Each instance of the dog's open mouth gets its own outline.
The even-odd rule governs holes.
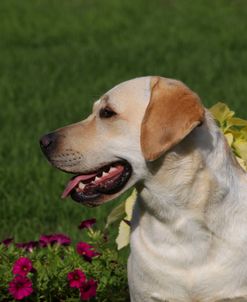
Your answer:
[[[86,174],[82,174],[74,176],[69,182],[66,187],[62,195],[62,198],[66,198],[70,195],[75,201],[80,202],[92,203],[98,201],[102,195],[109,195],[117,193],[122,190],[125,185],[128,181],[131,175],[132,169],[129,163],[123,160],[124,161],[118,161],[104,166],[98,169],[93,171]]]

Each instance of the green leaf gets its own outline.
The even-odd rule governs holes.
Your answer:
[[[128,197],[132,194],[133,190],[133,188],[132,188],[129,190],[121,196],[120,200],[120,204],[118,205],[114,208],[113,209],[108,216],[107,219],[106,223],[105,228],[106,229],[112,224],[123,219],[125,215],[125,202]]]
[[[107,218],[107,222],[106,223],[105,228],[107,228],[112,224],[117,221],[123,219],[125,215],[125,205],[123,202],[121,203],[111,211]]]
[[[230,134],[228,133],[232,134],[232,135],[234,139],[234,140],[239,139],[243,137],[243,133],[238,129],[230,128],[223,134],[226,136],[226,134]]]
[[[127,223],[123,221],[121,221],[119,228],[119,233],[116,239],[116,242],[119,250],[128,245],[129,244],[130,234],[130,228],[128,224],[127,226]],[[137,193],[136,188],[128,198],[125,203],[125,211],[127,215],[125,218],[126,219],[129,221],[130,221],[132,217],[133,208],[137,197]]]
[[[240,140],[236,140],[233,145],[237,154],[240,155],[238,156],[244,160],[247,160],[247,141],[242,140],[238,139]]]
[[[246,171],[247,171],[247,160],[243,160],[243,159],[237,156],[236,157],[236,158],[241,167]]]
[[[130,236],[130,227],[123,221],[122,220],[119,226],[119,233],[116,239],[116,241],[118,249],[119,250],[128,245],[129,244]]]
[[[225,136],[230,147],[232,145],[234,138],[232,133],[225,133]]]
[[[247,141],[247,127],[245,127],[241,129],[240,132],[242,138]]]
[[[224,123],[224,122],[232,118],[234,114],[234,111],[231,111],[227,105],[221,102],[218,102],[218,103],[211,107],[209,110],[213,115],[215,119],[219,122],[222,127]]]
[[[247,127],[247,120],[246,120],[239,118],[233,117],[227,120],[227,125],[230,126],[238,126],[243,127],[243,126]]]

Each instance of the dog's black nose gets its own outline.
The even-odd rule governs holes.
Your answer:
[[[57,137],[58,136],[54,133],[50,133],[48,134],[47,134],[42,137],[41,137],[40,141],[40,145],[43,151],[45,152],[49,151],[54,148]]]

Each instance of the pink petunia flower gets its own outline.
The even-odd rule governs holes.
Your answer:
[[[13,270],[12,271],[14,275],[25,276],[33,269],[32,262],[29,258],[25,257],[21,257],[17,260],[16,260],[13,266]]]
[[[66,246],[70,245],[71,241],[71,239],[67,236],[63,234],[54,234],[53,237],[54,240],[56,244],[57,244],[61,245]]]
[[[47,247],[47,246],[52,244],[54,240],[53,235],[41,235],[39,239],[40,246],[43,247]]]
[[[97,282],[95,280],[91,279],[90,280],[82,284],[81,288],[80,289],[80,296],[81,300],[87,301],[87,300],[91,299],[91,298],[96,296],[97,284]]]
[[[5,239],[1,242],[0,243],[0,244],[4,244],[5,246],[9,246],[12,242],[13,244],[13,240],[15,239],[11,238],[7,238]]]
[[[92,261],[92,258],[97,256],[100,255],[99,253],[94,250],[94,247],[84,242],[79,242],[76,247],[77,253],[82,256],[84,257],[84,259],[90,262]]]
[[[68,277],[69,284],[71,288],[80,288],[85,281],[86,281],[86,277],[84,273],[79,269],[75,269],[75,270],[69,273],[68,274],[67,279]]]
[[[18,300],[22,300],[22,299],[31,295],[33,291],[32,284],[31,280],[24,276],[15,276],[13,280],[9,283],[9,289],[8,287],[9,292],[13,297],[14,299]]]
[[[94,218],[90,218],[92,219],[89,219],[82,221],[78,227],[80,229],[86,229],[84,228],[88,229],[92,227],[96,222],[96,219]]]
[[[39,246],[39,242],[37,241],[28,241],[30,242],[16,243],[16,247],[17,247],[21,249],[23,249],[28,252],[33,252],[33,250]]]
[[[63,234],[54,234],[50,235],[41,235],[39,241],[41,247],[45,247],[49,245],[52,245],[57,244],[65,246],[70,245],[71,241],[71,239],[67,236]]]

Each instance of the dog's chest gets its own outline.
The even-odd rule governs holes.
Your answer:
[[[217,243],[211,233],[200,219],[185,211],[178,217],[173,219],[173,221],[160,221],[152,215],[142,211],[136,206],[133,216],[134,221],[133,223],[131,239],[131,244],[133,251],[140,252],[140,248],[142,251],[142,255],[150,256],[154,258],[153,261],[178,268],[187,270],[194,266],[198,266],[205,263],[205,259],[209,254],[210,250],[215,247]]]
[[[200,297],[199,301],[211,301],[203,298],[203,296],[216,295],[219,290],[226,286],[226,291],[230,293],[235,290],[235,280],[229,280],[229,285],[225,284],[225,276],[229,275],[233,276],[234,258],[234,252],[213,236],[200,220],[193,219],[184,213],[183,218],[167,224],[159,221],[151,215],[141,213],[137,207],[134,213],[134,222],[131,237],[131,254],[129,259],[128,270],[130,291],[135,294],[137,298],[131,300],[136,301],[193,301],[192,297]],[[235,268],[236,278],[238,278],[238,273]],[[239,280],[236,279],[236,285]]]

